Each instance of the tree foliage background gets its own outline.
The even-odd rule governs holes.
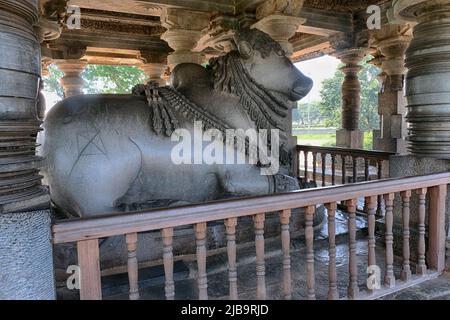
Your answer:
[[[88,65],[82,76],[85,81],[85,86],[83,87],[83,91],[88,94],[105,93],[111,93],[122,94],[131,93],[132,88],[136,85],[145,81],[146,77],[143,71],[136,67],[126,66]],[[46,91],[55,92],[59,97],[64,98],[64,91],[60,84],[60,80],[63,74],[55,65],[51,65],[49,69],[50,73],[48,77],[44,78],[45,82],[45,87]]]
[[[361,85],[361,102],[360,125],[360,129],[365,130],[379,129],[378,100],[378,95],[381,85],[377,79],[377,76],[380,72],[378,68],[366,62],[371,59],[368,57],[362,64],[363,68],[359,74]],[[323,118],[325,126],[339,128],[341,127],[341,102],[342,96],[341,87],[344,80],[344,73],[338,69],[333,77],[324,81],[321,93],[321,100],[318,107]]]

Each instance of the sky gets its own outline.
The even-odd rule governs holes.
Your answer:
[[[338,67],[341,62],[337,59],[333,57],[325,55],[325,56],[318,58],[294,64],[304,73],[304,74],[312,79],[314,83],[313,89],[311,91],[301,102],[306,103],[314,101],[321,99],[320,94],[322,87],[322,82],[328,78],[332,78]]]
[[[320,92],[322,88],[322,81],[332,77],[336,71],[341,61],[330,56],[324,56],[322,57],[295,64],[304,74],[313,79],[314,84],[313,88],[309,94],[301,101],[304,103],[320,100]],[[46,98],[47,106],[47,111],[56,103],[61,100],[55,93],[44,91],[44,94]]]

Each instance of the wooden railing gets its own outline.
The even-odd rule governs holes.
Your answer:
[[[387,177],[382,175],[386,172],[389,159],[394,153],[379,151],[373,151],[358,149],[354,149],[298,145],[297,148],[298,169],[297,176],[302,177],[307,181],[320,182],[320,186],[333,185],[342,184],[381,179]],[[370,171],[371,167],[376,168],[376,176],[371,175]],[[338,177],[337,171],[340,171],[340,179]]]
[[[139,299],[138,280],[138,265],[136,255],[138,233],[160,229],[163,241],[163,259],[165,274],[165,294],[167,299],[175,299],[175,290],[173,272],[173,231],[175,227],[193,225],[195,232],[199,299],[208,299],[206,264],[207,260],[206,235],[208,221],[224,221],[226,229],[228,259],[229,293],[230,299],[238,299],[236,252],[236,233],[237,217],[253,216],[255,234],[256,272],[257,283],[256,296],[260,299],[266,299],[264,220],[266,213],[279,212],[280,217],[283,261],[280,266],[283,270],[283,284],[284,298],[292,298],[290,245],[290,234],[289,227],[292,208],[305,208],[306,269],[307,297],[312,300],[316,298],[313,219],[317,205],[324,204],[328,210],[329,263],[328,268],[328,299],[338,299],[336,263],[335,223],[336,202],[345,201],[348,211],[349,280],[347,298],[376,298],[388,290],[396,290],[411,284],[412,280],[423,279],[443,271],[445,267],[445,210],[447,191],[447,186],[450,182],[450,173],[374,181],[267,196],[215,202],[197,205],[108,216],[92,219],[83,219],[59,221],[52,227],[54,244],[76,242],[78,250],[78,263],[81,271],[80,286],[81,299],[102,299],[100,263],[99,258],[99,239],[119,235],[125,235],[128,251],[129,299]],[[368,207],[368,265],[376,265],[375,246],[375,210],[378,195],[385,199],[386,211],[384,287],[379,290],[368,291],[366,296],[359,293],[358,282],[358,258],[356,248],[356,199],[363,197],[367,199]],[[403,257],[401,279],[396,279],[394,273],[393,229],[393,200],[396,193],[401,195],[403,224]],[[416,269],[413,277],[410,265],[410,241],[409,236],[410,220],[409,201],[413,191],[419,195],[419,233]],[[425,236],[426,226],[428,226],[428,239],[427,249]],[[428,214],[425,201],[428,196]],[[428,215],[428,225],[424,219]]]

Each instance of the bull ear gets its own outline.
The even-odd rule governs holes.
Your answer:
[[[249,42],[245,41],[240,41],[238,44],[238,50],[241,56],[246,59],[250,58],[253,54],[253,49]]]

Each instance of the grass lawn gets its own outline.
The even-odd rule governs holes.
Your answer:
[[[297,135],[298,139],[298,144],[303,145],[319,146],[332,147],[336,147],[336,133],[330,134],[316,133],[318,134],[305,134]],[[372,143],[373,135],[372,131],[364,132],[364,149],[371,150],[372,148]]]

